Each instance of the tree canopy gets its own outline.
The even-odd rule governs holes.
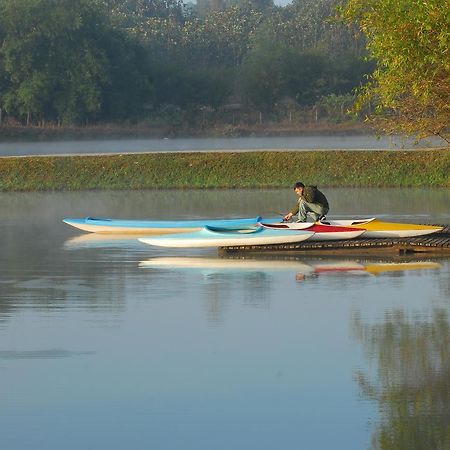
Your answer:
[[[361,92],[359,103],[360,110],[369,104],[376,105],[375,114],[371,116],[383,131],[416,134],[420,137],[438,135],[450,143],[450,13],[450,0],[349,0],[341,7],[341,15],[343,19],[352,24],[356,23],[367,39],[367,47],[371,57],[376,61],[377,66],[367,85]]]
[[[340,95],[348,104],[348,95],[362,82],[364,74],[371,71],[371,66],[363,62],[364,46],[344,26],[327,21],[339,0],[297,0],[286,7],[274,7],[272,0],[205,0],[207,7],[202,13],[199,6],[183,4],[181,0],[0,0],[0,121],[7,119],[29,124],[85,124],[117,120],[150,121],[173,115],[188,122],[195,117],[204,117],[206,111],[226,114],[229,104],[251,113],[266,112],[276,117],[287,103],[290,110],[312,109],[325,103],[322,98],[334,94],[333,103]]]
[[[150,90],[144,76],[136,69],[143,62],[138,56],[139,51],[130,36],[112,26],[103,3],[89,0],[1,0],[0,5],[0,25],[4,34],[1,52],[5,73],[9,76],[3,95],[3,107],[12,115],[27,116],[27,120],[50,121],[69,123],[82,123],[102,115],[123,117],[129,114],[133,100],[141,99]]]

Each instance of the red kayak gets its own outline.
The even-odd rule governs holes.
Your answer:
[[[295,223],[260,223],[261,226],[271,229],[290,229],[294,231],[298,230],[313,231],[315,234],[307,240],[312,241],[337,240],[348,239],[352,239],[362,235],[365,231],[365,229],[353,228],[342,226],[337,226],[314,223],[303,222]]]

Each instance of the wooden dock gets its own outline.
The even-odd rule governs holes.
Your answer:
[[[218,252],[222,255],[233,255],[241,253],[250,254],[259,254],[264,253],[274,255],[280,254],[287,255],[342,255],[357,256],[380,255],[411,255],[418,254],[438,256],[450,256],[450,225],[441,225],[445,227],[441,232],[419,237],[407,238],[359,239],[328,241],[305,241],[297,243],[269,245],[249,246],[237,246],[221,247]]]

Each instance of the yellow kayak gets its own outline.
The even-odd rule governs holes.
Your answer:
[[[365,270],[373,275],[377,275],[381,273],[387,272],[400,271],[415,270],[432,269],[437,269],[441,268],[441,264],[434,262],[406,262],[402,263],[381,263],[369,264],[365,266]]]
[[[444,227],[439,226],[389,222],[384,222],[375,218],[366,219],[324,220],[320,222],[329,225],[352,227],[367,230],[360,236],[363,238],[400,238],[420,236],[426,235],[442,231]]]

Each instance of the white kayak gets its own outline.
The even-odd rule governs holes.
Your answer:
[[[290,230],[295,231],[301,229],[314,232],[314,235],[308,240],[315,241],[321,241],[338,240],[353,239],[362,235],[367,231],[361,228],[350,227],[330,225],[319,223],[296,222],[292,223],[283,222],[277,223],[259,223],[264,227],[268,229]]]
[[[441,226],[429,225],[411,224],[405,223],[383,222],[375,218],[368,218],[366,219],[323,220],[319,223],[326,225],[352,227],[366,230],[363,236],[365,238],[399,238],[412,237],[426,235],[442,231],[443,227]]]
[[[314,232],[303,230],[272,230],[262,227],[252,229],[238,230],[233,230],[210,227],[204,227],[202,230],[189,233],[180,233],[168,235],[155,236],[139,238],[140,242],[151,245],[165,247],[183,247],[187,248],[202,247],[220,247],[240,245],[259,245],[282,244],[301,242],[313,236]]]

